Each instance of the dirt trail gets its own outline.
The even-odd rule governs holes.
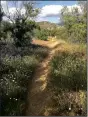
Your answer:
[[[51,42],[53,41],[43,41],[37,40],[33,42],[33,43],[49,47],[51,49],[49,54],[47,58],[41,63],[40,62],[40,66],[36,71],[36,72],[32,81],[32,85],[30,90],[29,88],[28,101],[28,107],[26,113],[27,116],[31,116],[30,115],[34,116],[41,115],[45,115],[41,113],[44,113],[44,110],[47,104],[48,100],[50,100],[51,95],[48,89],[46,88],[48,79],[49,67],[49,63],[57,48],[57,46],[62,42],[55,41]]]

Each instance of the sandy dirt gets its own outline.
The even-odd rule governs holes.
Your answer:
[[[35,74],[34,75],[31,86],[31,88],[29,88],[28,101],[28,105],[26,113],[27,116],[31,116],[29,115],[33,116],[44,115],[45,107],[46,109],[47,104],[51,97],[51,93],[47,88],[47,84],[49,77],[48,78],[49,70],[50,68],[49,63],[58,47],[61,42],[57,41],[58,40],[52,41],[46,41],[38,40],[34,40],[33,43],[36,44],[42,45],[47,47],[50,48],[50,52],[47,58],[42,61],[37,69]]]

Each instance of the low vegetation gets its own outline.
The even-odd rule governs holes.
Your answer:
[[[14,49],[12,52],[12,48],[8,48],[7,55],[4,55],[6,51],[4,50],[3,56],[2,63],[0,67],[0,72],[1,78],[0,78],[1,96],[2,96],[1,101],[3,102],[2,105],[1,111],[1,115],[20,115],[24,114],[25,107],[27,96],[28,91],[28,87],[30,86],[31,81],[33,77],[33,75],[36,69],[36,67],[38,67],[40,61],[41,61],[46,57],[47,57],[49,49],[41,46],[36,45],[32,45],[29,47],[23,48],[22,48],[17,49],[16,47],[14,52]],[[10,54],[14,54],[15,51],[15,54],[15,56],[14,56]],[[7,48],[6,49],[7,51]]]
[[[64,44],[60,47],[64,49],[62,49],[58,50],[58,51],[53,58],[50,65],[51,65],[50,80],[50,85],[52,88],[53,96],[52,100],[51,104],[52,103],[51,107],[53,108],[51,112],[49,113],[52,115],[67,115],[69,116],[74,115],[72,116],[81,115],[86,115],[86,101],[87,97],[86,93],[87,89],[87,75],[86,66],[87,62],[86,60],[86,56],[85,52],[86,52],[86,47],[82,45],[77,45],[71,44],[69,47],[69,44]],[[85,51],[83,51],[84,49]]]
[[[39,29],[41,30],[36,29],[35,32],[35,38],[42,40],[45,40],[46,41],[49,35],[48,32],[48,30],[44,29]]]
[[[38,62],[34,57],[28,56],[26,56],[22,58],[17,57],[14,59],[15,58],[11,58],[7,57],[3,59],[3,64],[0,71],[2,78],[0,80],[0,84],[2,88],[1,91],[2,89],[2,97],[3,95],[2,99],[3,103],[2,104],[1,114],[4,115],[17,115],[21,114],[23,110],[22,110],[20,106],[23,104],[24,104],[24,100],[26,100],[27,91],[27,87],[30,79],[30,81],[31,81],[34,71],[36,68],[38,64]]]
[[[5,116],[16,116],[25,115],[25,111],[27,104],[26,105],[27,100],[28,88],[30,88],[32,80],[36,70],[39,66],[42,61],[46,59],[49,54],[51,50],[43,45],[33,44],[32,41],[34,38],[46,41],[55,40],[61,42],[55,49],[57,51],[53,57],[49,61],[49,67],[45,68],[50,68],[49,75],[50,79],[49,80],[48,86],[53,95],[51,100],[46,109],[47,113],[46,115],[58,115],[58,116],[62,115],[75,116],[79,115],[86,116],[87,114],[87,65],[86,67],[87,61],[86,49],[87,25],[87,12],[86,10],[87,6],[86,1],[80,1],[79,3],[82,13],[79,12],[78,8],[73,8],[70,12],[66,6],[61,10],[60,19],[61,26],[59,25],[47,22],[36,22],[32,19],[36,18],[39,13],[39,9],[35,7],[35,3],[30,2],[26,1],[24,2],[22,1],[21,7],[26,9],[24,14],[21,13],[21,9],[18,9],[16,4],[14,1],[14,6],[16,7],[16,11],[12,16],[8,10],[6,14],[4,9],[3,11],[2,5],[0,5],[1,8],[0,13],[0,25],[1,23],[0,30],[0,115]],[[8,20],[6,21],[2,20],[5,16]]]

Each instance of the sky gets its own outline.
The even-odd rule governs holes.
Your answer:
[[[40,21],[44,20],[47,21],[54,23],[58,23],[60,19],[60,12],[62,8],[62,6],[72,6],[77,4],[77,1],[39,1],[38,7],[42,9],[41,11],[41,15],[38,16],[41,16],[37,19]]]
[[[41,11],[38,15],[36,19],[37,22],[42,21],[48,21],[54,23],[59,23],[60,19],[60,13],[63,6],[68,6],[69,10],[70,9],[73,7],[80,7],[77,5],[77,1],[36,1],[37,5],[36,3],[36,7],[40,8],[41,10]],[[14,2],[10,1],[8,3],[9,7],[9,11],[13,14],[15,10]],[[3,4],[4,9],[6,9],[6,5],[5,7],[6,1],[1,1],[2,6]],[[19,6],[21,2],[22,1],[19,1]]]

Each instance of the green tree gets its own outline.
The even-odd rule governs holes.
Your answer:
[[[48,31],[49,30],[41,29],[36,29],[35,32],[35,37],[36,37],[41,40],[47,40],[48,38],[48,34],[49,36]]]
[[[0,41],[1,39],[4,35],[3,31],[3,27],[2,22],[4,14],[1,8],[0,10]],[[0,6],[1,7],[1,4]]]
[[[15,5],[16,11],[13,15],[12,17],[10,14],[8,9],[8,14],[4,13],[7,18],[8,18],[11,23],[10,28],[9,26],[9,30],[10,30],[12,34],[12,39],[13,37],[16,46],[19,47],[28,45],[31,41],[33,33],[33,31],[36,27],[37,29],[37,26],[35,22],[31,20],[34,18],[38,15],[39,11],[37,8],[34,8],[34,4],[31,0],[31,2],[22,2],[22,4],[21,9],[17,8],[17,5],[15,1]],[[22,14],[22,6],[25,10],[24,14]]]
[[[62,21],[64,26],[67,30],[67,31],[69,39],[75,42],[86,42],[87,32],[86,34],[87,30],[86,31],[87,27],[86,22],[87,17],[86,12],[87,12],[85,6],[86,8],[86,2],[80,2],[80,7],[81,5],[80,9],[81,7],[81,13],[77,7],[74,7],[70,12],[68,8],[69,7],[64,7],[61,12],[61,23]]]

